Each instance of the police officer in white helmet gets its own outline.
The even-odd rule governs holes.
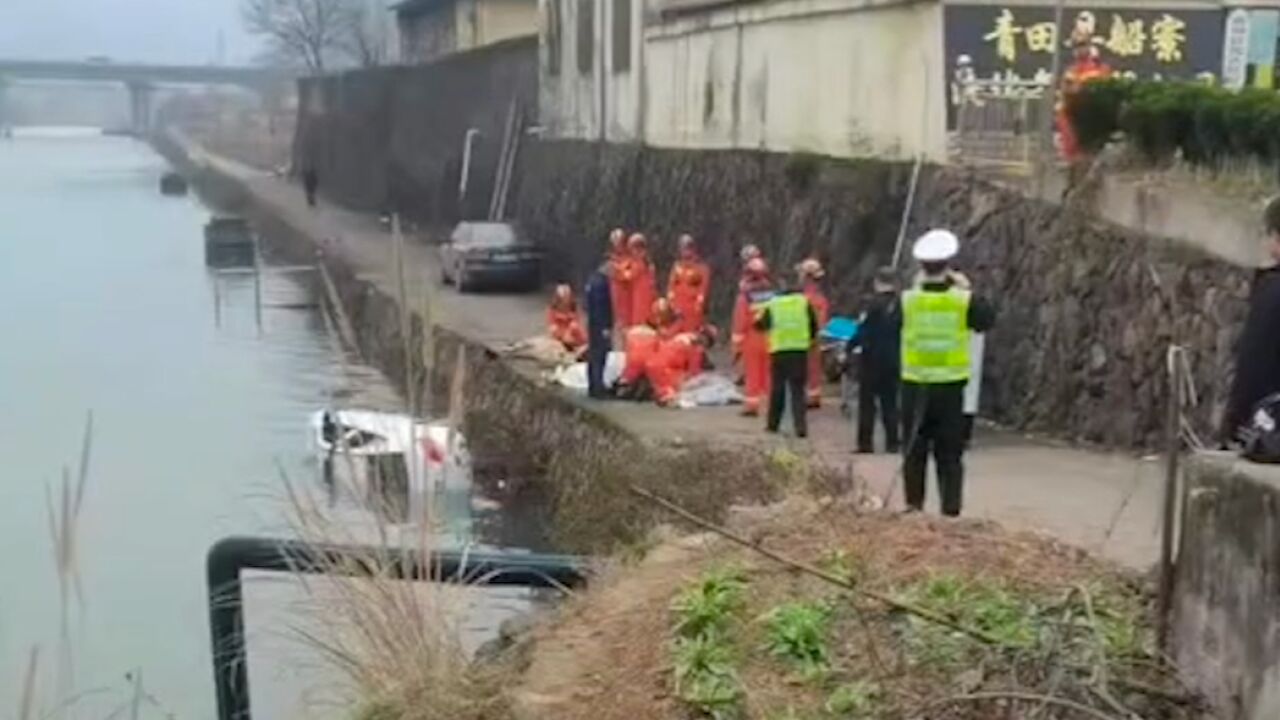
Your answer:
[[[970,338],[972,332],[986,332],[994,324],[994,310],[987,301],[973,296],[969,280],[950,265],[959,250],[959,239],[948,230],[936,229],[923,234],[914,245],[912,254],[921,267],[917,285],[902,295],[902,416],[904,435],[904,490],[909,511],[924,509],[928,456],[934,455],[943,515],[956,516],[961,513],[963,493],[963,457],[965,442],[964,394],[970,375]]]

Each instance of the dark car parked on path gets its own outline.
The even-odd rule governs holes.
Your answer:
[[[510,288],[524,290],[536,290],[541,283],[542,252],[521,234],[517,226],[509,223],[493,222],[462,222],[456,226],[447,242],[440,247],[441,279],[447,284],[454,284],[460,292],[468,292],[484,288]]]

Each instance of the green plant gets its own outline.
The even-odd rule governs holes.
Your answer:
[[[839,686],[831,693],[825,704],[825,708],[828,713],[841,717],[867,717],[873,713],[881,692],[879,685],[869,681],[853,681]]]
[[[716,720],[731,718],[738,716],[743,691],[733,664],[732,652],[719,637],[698,636],[676,640],[674,657],[676,692],[678,697]]]
[[[778,606],[763,617],[766,627],[766,647],[774,655],[798,666],[806,676],[820,675],[829,669],[829,654],[827,646],[827,638],[831,617],[831,607],[824,603],[791,602]]]
[[[996,582],[983,579],[967,579],[951,574],[938,574],[913,584],[901,593],[903,599],[994,637],[1006,648],[1030,648],[1039,643],[1041,620],[1037,604]],[[973,653],[979,650],[972,638],[944,627],[909,616],[906,627],[906,642],[909,654],[917,663],[954,668],[969,661]]]
[[[866,570],[864,561],[860,556],[850,553],[842,549],[833,549],[823,556],[820,565],[822,569],[855,585],[863,578]]]
[[[716,637],[721,635],[729,628],[735,615],[744,605],[743,595],[746,587],[745,576],[741,569],[730,566],[709,571],[695,584],[682,591],[671,604],[677,616],[676,635],[682,638]]]

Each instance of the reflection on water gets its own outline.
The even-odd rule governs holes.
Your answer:
[[[308,273],[263,273],[259,307],[253,274],[209,274],[203,263],[202,227],[209,214],[194,198],[162,198],[157,191],[163,164],[149,149],[126,139],[59,132],[0,141],[0,397],[5,411],[0,414],[0,540],[9,552],[0,591],[0,707],[15,705],[31,646],[43,647],[40,694],[47,706],[74,689],[86,691],[75,717],[105,718],[144,688],[143,717],[208,718],[214,716],[203,562],[207,547],[226,534],[289,533],[285,481],[316,490],[320,463],[309,442],[305,418],[317,408],[339,404],[392,410],[399,404],[378,373],[342,362],[315,308]],[[299,624],[297,582],[276,576],[250,582],[247,595],[254,702],[259,717],[324,717],[341,712],[298,708],[305,689],[328,681],[315,658],[278,639],[280,629]],[[88,408],[95,412],[94,450],[79,534],[78,568],[84,603],[72,603],[68,628],[71,657],[58,658],[60,613],[45,494],[78,454],[80,424]],[[488,594],[470,620],[472,645],[501,618],[525,606],[522,593]],[[471,540],[470,498],[448,498],[454,541]],[[351,528],[370,520],[356,503],[337,503],[333,519]]]

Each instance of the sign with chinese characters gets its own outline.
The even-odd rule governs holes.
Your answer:
[[[1243,87],[1246,80],[1248,57],[1250,26],[1249,11],[1238,8],[1229,12],[1226,19],[1222,69],[1222,84],[1235,90]]]
[[[1055,43],[1062,42],[1062,69],[1066,69],[1073,62],[1072,38],[1087,42],[1115,75],[1147,79],[1187,79],[1220,74],[1223,57],[1224,13],[1221,9],[1173,9],[1108,7],[1090,8],[1066,7],[1060,31],[1053,26],[1054,8],[1049,5],[949,5],[945,7],[945,47],[947,62],[948,120],[952,123],[963,79],[997,83],[1024,84],[1022,92],[1035,93],[1033,82],[1045,83],[1049,80]]]

